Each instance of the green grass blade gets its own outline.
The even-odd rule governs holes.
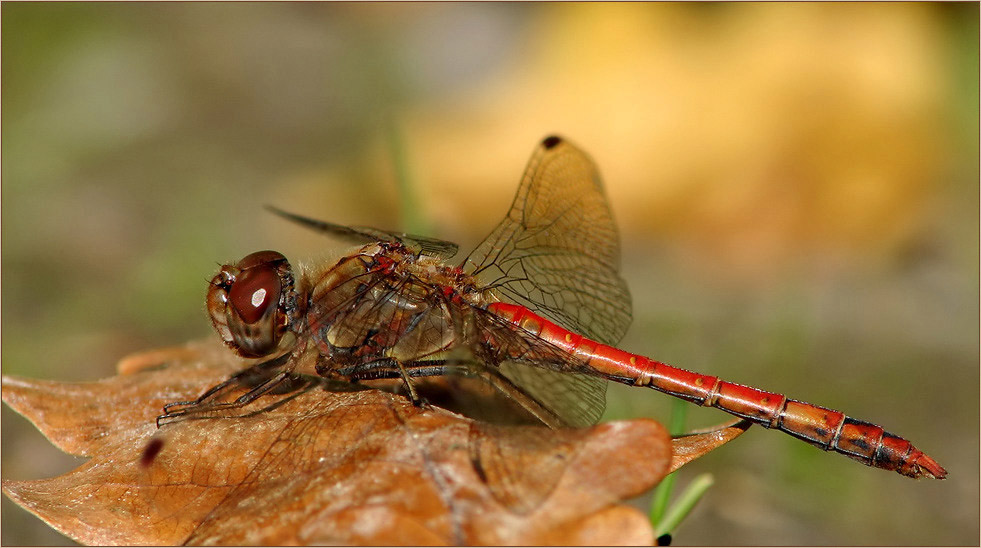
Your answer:
[[[657,538],[667,533],[672,533],[690,512],[712,484],[714,483],[714,477],[710,474],[706,473],[695,477],[695,478],[682,493],[677,501],[668,511],[661,522],[655,525],[654,537]]]
[[[399,199],[400,215],[403,230],[411,234],[426,235],[430,234],[430,227],[426,216],[421,206],[417,191],[418,184],[412,172],[406,146],[400,129],[395,119],[389,119],[386,133],[390,155],[392,159]]]
[[[650,521],[656,527],[661,521],[667,509],[676,479],[676,473],[671,473],[659,484],[655,490],[650,513]],[[669,429],[672,436],[679,435],[684,433],[689,403],[679,400],[673,401]]]

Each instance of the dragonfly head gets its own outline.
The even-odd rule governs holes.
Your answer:
[[[293,274],[289,263],[283,255],[274,251],[260,251],[247,256],[233,265],[224,265],[211,281],[207,295],[207,308],[214,327],[225,343],[243,357],[263,357],[275,351],[289,327],[292,306],[295,301]]]

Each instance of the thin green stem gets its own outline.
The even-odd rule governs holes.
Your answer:
[[[406,146],[399,126],[393,117],[389,117],[386,132],[389,149],[392,160],[399,196],[400,214],[403,229],[408,233],[423,235],[429,234],[429,224],[423,211],[417,194],[418,186],[411,169]]]
[[[676,474],[672,473],[665,477],[655,490],[650,513],[650,522],[656,526],[661,522],[667,509],[676,479]],[[689,404],[680,400],[673,401],[669,429],[671,435],[676,436],[684,433],[687,414]]]
[[[655,538],[659,537],[664,534],[673,532],[690,512],[712,484],[714,483],[714,479],[711,474],[705,473],[698,476],[692,481],[682,493],[677,501],[668,511],[661,522],[655,525],[655,530],[654,534]]]

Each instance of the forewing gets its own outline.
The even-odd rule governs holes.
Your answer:
[[[619,275],[620,250],[618,233],[595,165],[587,155],[573,145],[557,137],[548,137],[540,143],[527,166],[513,203],[506,217],[461,265],[486,288],[493,289],[510,301],[525,306],[565,327],[607,344],[616,344],[623,336],[631,319],[631,304],[626,284]]]
[[[365,244],[378,241],[388,241],[401,243],[419,253],[444,259],[454,256],[458,250],[458,245],[452,242],[421,236],[404,233],[392,232],[370,227],[350,226],[341,225],[311,218],[285,211],[275,207],[266,205],[266,209],[289,220],[316,231],[344,239],[357,244]]]

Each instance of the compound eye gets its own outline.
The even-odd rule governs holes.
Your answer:
[[[207,306],[214,326],[226,344],[244,357],[261,357],[275,351],[288,325],[287,294],[293,291],[290,265],[284,256],[275,251],[263,251],[248,255],[233,266],[225,265],[213,279],[207,297]]]
[[[228,295],[229,304],[241,320],[248,324],[254,324],[260,321],[272,310],[278,306],[282,287],[280,279],[276,268],[269,265],[261,265],[242,271],[231,286]]]

